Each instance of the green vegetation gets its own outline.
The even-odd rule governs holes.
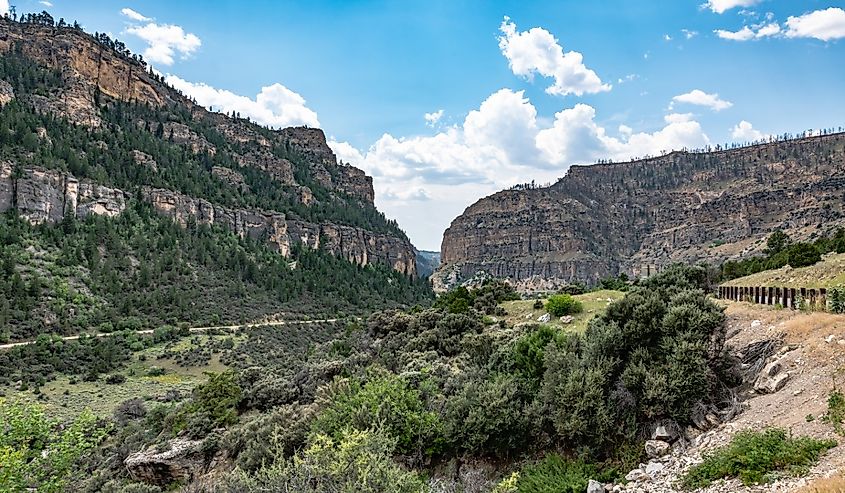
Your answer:
[[[40,406],[0,401],[0,490],[11,493],[27,491],[31,485],[38,485],[38,492],[63,492],[72,476],[80,476],[79,471],[74,467],[77,460],[86,452],[99,444],[108,431],[90,412],[84,412],[63,429],[57,428],[57,423],[47,418]]]
[[[764,255],[736,261],[727,261],[721,267],[721,280],[726,281],[768,270],[776,269],[789,265],[794,268],[804,267],[813,265],[821,260],[821,255],[832,252],[839,253],[845,253],[845,229],[840,228],[831,237],[823,237],[811,242],[793,242],[790,237],[780,230],[773,232],[768,239]]]
[[[829,394],[828,401],[827,400],[828,410],[824,417],[824,421],[832,425],[837,434],[845,436],[845,396],[842,392],[835,390]]]
[[[747,431],[737,433],[729,445],[717,450],[704,458],[703,462],[693,467],[682,479],[682,484],[689,489],[705,487],[717,479],[738,477],[745,485],[750,485],[770,482],[780,476],[794,476],[802,474],[817,461],[820,455],[836,445],[836,440],[818,440],[807,437],[790,437],[783,429],[767,429],[761,432]]]
[[[293,457],[262,468],[251,474],[241,471],[229,478],[224,491],[236,492],[251,491],[294,491],[304,493],[344,492],[379,493],[387,492],[398,493],[421,493],[428,490],[424,480],[416,474],[405,471],[392,460],[392,454],[396,446],[395,440],[384,433],[376,431],[343,430],[337,440],[321,433],[313,436],[304,450]]]
[[[322,314],[358,313],[381,308],[426,302],[431,292],[425,280],[413,280],[381,265],[361,267],[323,252],[296,246],[288,259],[255,240],[242,239],[228,231],[203,225],[190,224],[185,228],[155,213],[147,203],[135,202],[117,218],[90,216],[84,220],[68,218],[58,225],[33,226],[13,214],[0,215],[0,321],[6,339],[23,340],[46,332],[71,335],[95,326],[105,333],[113,330],[147,328],[188,321],[195,325],[238,323],[279,312],[315,316]],[[288,265],[296,261],[295,270]],[[44,319],[56,320],[48,325]]]
[[[518,493],[582,493],[586,490],[590,478],[604,483],[618,479],[618,471],[612,468],[601,470],[594,464],[588,464],[580,460],[568,460],[556,454],[550,454],[538,463],[527,466],[518,473],[514,491]]]
[[[583,307],[581,303],[574,299],[572,295],[566,294],[558,294],[550,297],[545,305],[545,309],[552,315],[557,317],[576,314],[583,312]]]

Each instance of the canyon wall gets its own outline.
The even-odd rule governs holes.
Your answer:
[[[772,230],[780,228],[797,239],[810,239],[845,225],[845,134],[833,134],[710,152],[675,152],[659,157],[623,163],[573,166],[563,178],[549,187],[505,190],[479,200],[453,221],[443,236],[440,287],[483,271],[527,285],[552,280],[560,284],[576,282],[594,283],[605,276],[623,273],[635,276],[649,275],[674,262],[718,262],[760,252]]]

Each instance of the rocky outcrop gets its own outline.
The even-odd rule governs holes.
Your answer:
[[[240,237],[266,242],[271,248],[284,256],[288,256],[290,252],[290,239],[287,233],[286,215],[276,212],[233,209],[216,205],[204,199],[193,198],[170,190],[146,188],[142,191],[145,200],[149,201],[157,211],[184,226],[191,222],[222,227],[233,232]]]
[[[122,50],[113,49],[114,42],[100,40],[75,28],[15,22],[0,17],[0,54],[18,49],[29,59],[54,71],[56,78],[46,92],[16,95],[8,81],[0,81],[0,106],[17,97],[40,112],[47,112],[88,127],[115,126],[101,119],[101,108],[120,100],[164,109],[157,118],[137,117],[134,124],[166,141],[186,147],[196,154],[222,155],[211,172],[216,177],[247,194],[244,168],[258,169],[282,185],[286,196],[308,207],[329,199],[350,207],[373,207],[373,181],[362,170],[338,162],[322,130],[302,127],[275,130],[263,127],[242,118],[209,111],[162,82],[160,77],[148,71],[145,64]],[[57,221],[68,214],[83,217],[90,214],[117,215],[125,208],[126,194],[119,190],[80,181],[65,173],[37,168],[28,169],[19,177],[12,177],[12,165],[4,164],[0,181],[0,209],[16,208],[31,222]],[[184,224],[194,221],[222,226],[243,237],[266,240],[272,247],[285,255],[289,254],[291,242],[287,230],[292,220],[282,211],[231,209],[205,200],[147,186],[142,193],[163,213]],[[331,223],[318,224],[296,221],[296,231],[316,231],[317,244],[332,253],[361,264],[381,262],[407,274],[415,274],[413,247],[401,232],[384,234]],[[132,161],[157,173],[164,173],[168,161],[164,156],[150,155],[137,149],[131,153]],[[39,135],[49,145],[49,136]],[[161,181],[136,184],[140,187]],[[224,164],[233,161],[237,166]]]
[[[0,107],[4,106],[8,103],[13,100],[15,96],[13,88],[9,82],[0,79]]]
[[[265,242],[274,250],[285,256],[290,254],[292,243],[301,243],[311,248],[319,248],[360,265],[379,263],[387,265],[404,274],[412,275],[416,273],[414,247],[406,240],[358,228],[330,223],[318,224],[286,218],[284,214],[272,211],[237,209],[220,206],[203,199],[190,197],[173,191],[147,187],[142,190],[143,198],[151,203],[156,210],[184,226],[192,222],[222,227],[242,237]],[[10,162],[0,163],[0,213],[15,207],[21,216],[33,223],[58,222],[68,215],[83,218],[89,215],[117,216],[126,208],[127,192],[79,180],[67,173],[37,168],[24,169],[19,178],[14,175],[14,167]]]
[[[21,216],[34,224],[46,222],[57,222],[68,216],[83,218],[92,214],[97,215],[116,216],[125,209],[127,195],[121,190],[102,186],[86,181],[81,182],[71,175],[57,171],[38,168],[25,168],[19,176],[15,176],[13,164],[4,161],[0,166],[0,213],[15,207]]]
[[[771,231],[780,227],[799,240],[845,224],[842,195],[845,190],[845,134],[835,134],[706,153],[674,152],[660,157],[623,163],[572,167],[562,179],[549,187],[506,190],[477,201],[456,218],[444,234],[441,251],[444,273],[458,271],[463,278],[481,270],[518,281],[534,277],[565,283],[577,281],[592,283],[603,277],[624,272],[636,276],[649,275],[674,262],[717,262],[759,251]]]
[[[237,189],[243,191],[249,191],[249,186],[245,183],[243,175],[233,169],[220,166],[212,166],[211,172],[213,176]]]
[[[175,484],[187,484],[216,469],[225,469],[229,467],[223,454],[218,453],[209,460],[203,450],[203,440],[192,440],[184,438],[174,438],[167,442],[163,450],[157,445],[153,445],[146,449],[131,454],[124,461],[124,466],[133,480],[162,487],[169,487]]]
[[[138,164],[150,168],[154,172],[158,172],[158,167],[157,163],[152,156],[146,153],[139,150],[133,150],[132,153],[133,160]]]

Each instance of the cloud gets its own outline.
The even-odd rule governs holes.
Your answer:
[[[547,30],[537,27],[519,33],[515,24],[506,16],[500,26],[499,46],[502,53],[508,60],[512,73],[530,79],[536,74],[554,79],[554,84],[545,89],[548,94],[564,96],[571,94],[580,96],[586,93],[596,93],[610,90],[612,86],[603,83],[596,73],[584,65],[582,53],[574,51],[564,52],[557,39]]]
[[[739,141],[752,142],[766,139],[771,136],[753,128],[752,124],[747,121],[743,120],[731,129],[731,137],[735,140]]]
[[[579,104],[561,110],[551,119],[541,115],[523,92],[505,88],[490,95],[461,122],[427,135],[401,137],[385,134],[365,150],[360,150],[346,142],[330,139],[329,144],[340,159],[360,167],[374,177],[377,204],[391,217],[397,218],[418,245],[425,248],[435,248],[450,219],[457,216],[475,199],[516,184],[535,180],[539,183],[552,182],[564,174],[570,165],[606,159],[623,160],[638,156],[653,155],[674,149],[703,147],[711,142],[691,114],[668,114],[665,125],[651,132],[638,132],[626,125],[619,125],[618,131],[609,131],[596,121],[596,110],[589,105]],[[427,196],[425,217],[421,220],[418,202]]]
[[[5,15],[9,13],[9,1],[7,0],[0,0],[0,15]]]
[[[664,41],[668,41],[667,42],[672,40],[672,37],[668,34],[664,34],[663,37]]]
[[[169,66],[174,63],[174,56],[178,53],[184,59],[194,53],[201,45],[201,39],[192,33],[186,33],[181,26],[169,24],[157,24],[147,17],[129,8],[121,9],[121,14],[132,20],[142,24],[133,24],[126,29],[126,33],[136,36],[147,43],[147,47],[142,55],[149,61]]]
[[[699,34],[697,31],[685,29],[681,29],[681,31],[684,35],[687,40],[691,39]]]
[[[813,38],[825,41],[829,41],[845,37],[845,10],[838,8],[832,7],[827,9],[814,11],[797,17],[792,16],[787,19],[785,36],[792,38]]]
[[[152,20],[151,18],[145,16],[134,10],[130,8],[124,8],[121,10],[121,14],[130,19],[134,21],[141,22],[148,22]]]
[[[703,8],[708,8],[715,13],[720,14],[737,7],[748,7],[756,4],[760,2],[760,0],[709,0],[700,6]]]
[[[440,109],[436,111],[431,113],[425,113],[424,118],[426,122],[426,126],[433,127],[438,123],[442,117],[444,113],[444,109]]]
[[[709,94],[699,89],[695,89],[687,93],[675,96],[670,104],[670,109],[673,109],[675,103],[682,103],[708,107],[709,108],[714,111],[720,111],[732,107],[734,103],[720,99],[717,93]]]
[[[234,93],[224,89],[218,89],[204,83],[192,83],[174,75],[167,75],[164,81],[188,96],[196,99],[197,103],[206,107],[212,107],[215,111],[240,113],[241,117],[248,117],[260,124],[276,128],[301,125],[320,127],[316,112],[306,107],[306,100],[299,94],[278,83],[263,87],[254,99]]]
[[[761,39],[767,37],[775,36],[781,33],[781,26],[776,22],[758,24],[751,27],[745,26],[740,30],[735,32],[718,29],[714,31],[719,38],[737,41],[746,41],[754,39]]]
[[[622,84],[633,81],[639,79],[639,75],[637,74],[629,74],[622,77],[618,78],[617,83],[621,85]]]
[[[40,0],[39,3],[44,6],[50,8],[48,7],[53,7],[53,3],[47,0]]]
[[[748,26],[744,26],[741,30],[733,32],[719,29],[713,31],[719,38],[730,40],[739,41],[746,41],[754,38],[755,34]]]

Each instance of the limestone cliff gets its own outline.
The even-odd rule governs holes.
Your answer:
[[[452,222],[444,234],[442,248],[443,274],[458,272],[458,278],[471,276],[479,270],[525,283],[537,279],[564,282],[580,281],[591,283],[611,274],[647,275],[673,262],[720,261],[758,251],[773,228],[781,228],[797,238],[807,238],[845,224],[845,134],[835,134],[705,153],[675,152],[660,157],[623,163],[573,166],[560,181],[546,188],[505,190],[478,201]]]
[[[193,220],[223,226],[241,236],[266,240],[271,247],[287,256],[293,242],[319,247],[363,266],[378,261],[408,275],[415,275],[414,247],[398,228],[373,227],[373,232],[357,223],[345,224],[343,215],[332,221],[301,219],[313,216],[300,208],[361,207],[373,218],[373,180],[360,169],[338,162],[321,129],[300,127],[271,130],[246,120],[206,110],[163,82],[161,77],[150,72],[142,61],[76,28],[23,23],[0,19],[0,55],[14,51],[59,74],[62,83],[28,94],[16,94],[9,82],[0,80],[0,106],[17,97],[40,113],[51,113],[94,130],[114,128],[114,121],[105,119],[102,110],[117,101],[162,109],[158,117],[141,116],[130,121],[138,130],[151,133],[169,144],[186,148],[199,161],[223,157],[207,170],[214,178],[242,195],[252,192],[242,172],[246,167],[268,176],[272,183],[261,182],[265,196],[291,196],[302,217],[281,206],[274,210],[257,199],[248,200],[249,207],[222,206],[205,198],[162,188],[160,184],[167,176],[167,157],[157,155],[151,150],[131,150],[131,161],[164,179],[108,187],[61,171],[29,165],[15,174],[16,162],[0,163],[0,211],[15,207],[30,222],[55,222],[68,215],[83,217],[88,214],[117,215],[124,209],[129,190],[142,189],[141,198],[151,201],[158,210],[183,223]]]

